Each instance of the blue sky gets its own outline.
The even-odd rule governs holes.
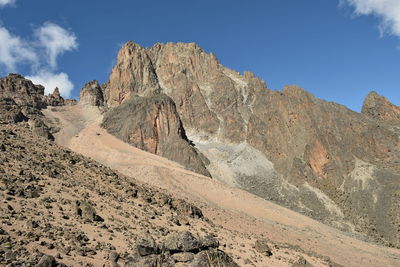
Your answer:
[[[169,1],[91,0],[80,1],[28,0],[0,0],[0,74],[4,76],[11,71],[18,72],[52,86],[57,83],[66,88],[63,92],[74,97],[79,96],[79,89],[88,81],[96,79],[102,83],[107,80],[121,44],[131,40],[148,48],[157,42],[197,42],[205,51],[215,53],[223,65],[242,72],[248,69],[264,80],[270,89],[279,89],[288,84],[298,84],[318,97],[345,105],[359,112],[364,98],[372,89],[388,98],[395,104],[400,105],[400,40],[400,0],[340,0],[318,0],[304,0],[224,1],[189,1],[173,0]]]

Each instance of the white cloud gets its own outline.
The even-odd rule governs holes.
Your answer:
[[[26,63],[34,65],[38,64],[38,57],[33,47],[27,42],[21,39],[20,37],[12,35],[6,28],[0,26],[0,64],[4,66],[7,71],[15,71],[17,67],[17,64],[22,63]]]
[[[17,72],[19,66],[29,66],[31,69],[31,73],[27,78],[32,80],[36,84],[42,84],[45,88],[45,94],[52,93],[55,87],[59,87],[62,97],[69,97],[74,87],[67,74],[62,72],[57,72],[57,61],[58,57],[68,51],[75,50],[78,46],[75,34],[53,23],[47,22],[33,32],[33,38],[27,39],[12,34],[4,27],[0,26],[0,73],[5,71],[12,72]],[[2,0],[0,1],[1,6]]]
[[[40,45],[45,49],[48,61],[51,68],[57,68],[57,57],[68,51],[75,50],[78,46],[75,34],[71,32],[66,30],[58,25],[53,23],[47,22],[43,26],[39,28],[35,31],[35,35]]]
[[[16,1],[17,0],[0,0],[0,7],[3,7],[9,5],[14,5]]]
[[[44,86],[45,88],[45,94],[47,94],[52,93],[55,88],[58,87],[61,95],[66,98],[70,97],[71,91],[72,91],[74,87],[73,83],[69,80],[69,78],[67,74],[62,72],[60,73],[55,73],[48,71],[40,71],[40,72],[32,76],[27,76],[26,78],[30,80],[35,84],[40,84]]]
[[[340,0],[342,4],[346,3],[351,6],[354,7],[356,15],[373,15],[377,17],[381,20],[379,27],[382,33],[386,33],[400,37],[400,0]]]

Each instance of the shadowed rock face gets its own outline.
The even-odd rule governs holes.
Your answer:
[[[43,121],[44,117],[40,110],[49,104],[49,99],[57,95],[58,90],[55,90],[55,94],[44,96],[44,87],[40,85],[35,85],[30,81],[18,74],[9,74],[9,75],[0,79],[0,122],[5,123],[15,123],[27,121],[32,132],[47,139],[54,140],[54,138],[46,124]],[[57,96],[62,99],[60,95]]]
[[[176,43],[157,44],[147,50],[129,41],[119,52],[118,61],[104,87],[106,104],[112,107],[119,105],[134,95],[138,97],[166,94],[173,100],[187,136],[211,162],[207,167],[213,177],[242,188],[328,223],[335,225],[338,220],[351,222],[355,228],[385,242],[399,246],[398,219],[377,218],[378,211],[387,214],[400,213],[400,208],[393,207],[397,192],[400,188],[400,142],[398,129],[381,124],[381,120],[394,124],[399,123],[399,108],[373,93],[367,97],[362,113],[356,113],[343,106],[318,99],[297,86],[287,86],[280,92],[267,89],[265,83],[248,71],[242,75],[221,65],[213,54],[208,54],[195,44]],[[368,179],[375,181],[360,189],[358,180],[363,178],[361,161],[374,167],[374,171],[369,173]],[[383,173],[391,178],[384,181]],[[389,187],[395,191],[388,194]],[[150,136],[150,140],[155,140],[155,135]],[[371,203],[369,207],[361,203]],[[136,134],[132,127],[131,134]]]
[[[191,170],[210,177],[210,175],[201,159],[202,155],[193,147],[190,144],[187,138],[174,103],[170,97],[159,93],[158,95],[146,97],[132,96],[122,104],[105,114],[102,126],[109,132],[121,139],[143,150],[168,158],[181,164]]]
[[[17,105],[24,109],[28,112],[33,109],[39,109],[45,107],[46,105],[43,100],[44,92],[44,87],[40,85],[34,85],[31,81],[26,79],[18,74],[9,74],[9,75],[0,79],[0,94],[1,98],[10,98],[14,100]]]
[[[104,104],[104,98],[102,89],[98,82],[99,81],[94,80],[85,84],[83,88],[81,89],[80,94],[80,99],[79,103],[81,104],[93,106],[103,106]]]
[[[63,106],[64,104],[64,100],[61,96],[58,88],[56,87],[53,92],[54,93],[47,95],[49,96],[45,96],[45,101],[48,106]]]

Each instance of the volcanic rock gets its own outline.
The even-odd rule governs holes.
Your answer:
[[[389,123],[394,124],[400,126],[400,107],[390,103],[388,99],[378,94],[374,90],[367,95],[364,101],[362,109],[362,113],[368,116],[377,121]]]
[[[83,88],[81,89],[80,94],[80,99],[79,103],[82,104],[92,106],[103,106],[104,104],[104,100],[103,91],[101,87],[98,82],[98,81],[94,80],[85,84]]]
[[[272,251],[269,246],[267,240],[257,240],[255,243],[255,250],[260,253],[265,255],[270,256],[272,255]]]
[[[66,103],[64,103],[64,99],[61,96],[58,87],[56,87],[53,92],[54,93],[47,95],[49,96],[45,96],[45,101],[48,106],[62,106]]]
[[[153,254],[157,254],[159,250],[157,245],[156,244],[154,239],[149,235],[145,235],[137,239],[136,243],[136,247],[138,252],[140,256],[145,256]]]
[[[360,229],[378,241],[399,246],[398,219],[388,219],[376,213],[391,214],[390,218],[397,218],[394,214],[399,213],[400,209],[393,206],[395,193],[399,189],[400,169],[400,136],[396,127],[399,112],[397,107],[373,93],[366,98],[362,114],[352,111],[343,106],[318,99],[298,86],[287,86],[281,91],[273,91],[267,88],[265,83],[250,72],[240,74],[221,65],[213,53],[207,53],[194,43],[178,43],[158,44],[146,49],[129,41],[119,52],[117,62],[104,89],[106,103],[121,113],[125,112],[117,107],[123,103],[132,101],[130,110],[134,110],[139,97],[156,98],[166,94],[172,99],[182,124],[187,140],[194,143],[203,164],[200,169],[198,162],[191,169],[204,174],[203,165],[212,177],[228,183],[342,229]],[[157,122],[150,119],[144,136],[136,122],[130,122],[133,126],[122,136],[123,127],[104,123],[108,131],[126,141],[187,166],[181,158],[175,158],[166,151],[175,155],[177,151],[174,146],[159,152],[162,145],[157,138],[165,135],[169,141],[173,139],[168,127],[158,128],[154,126]],[[193,149],[186,149],[180,154],[186,158],[191,157]],[[381,125],[383,121],[390,121],[392,125]],[[125,118],[121,114],[112,118]],[[357,181],[367,181],[361,185]],[[160,118],[154,115],[149,118]]]
[[[155,94],[157,95],[147,97],[133,96],[127,100],[121,105],[112,109],[104,115],[102,126],[110,133],[140,149],[162,156],[177,162],[189,169],[207,176],[211,176],[205,166],[202,155],[191,145],[187,137],[178,114],[174,103],[171,98],[163,94]]]
[[[164,249],[170,251],[171,253],[184,252],[198,251],[202,247],[201,244],[198,239],[193,236],[190,232],[184,231],[186,232],[179,232],[168,235],[162,243],[163,250]]]

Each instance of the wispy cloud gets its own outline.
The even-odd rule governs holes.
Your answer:
[[[7,71],[16,71],[17,67],[17,64],[25,63],[35,65],[38,63],[38,56],[36,52],[29,43],[19,37],[12,34],[4,27],[0,27],[0,64],[4,66]]]
[[[400,0],[340,0],[340,4],[346,4],[352,6],[356,15],[371,15],[375,16],[380,19],[379,29],[383,35],[384,33],[400,37]]]
[[[8,5],[13,6],[16,2],[16,0],[0,0],[0,7],[3,7]]]
[[[26,78],[32,81],[33,83],[38,84],[45,86],[47,94],[52,92],[53,89],[57,87],[59,88],[61,94],[66,97],[69,97],[71,92],[72,91],[74,86],[72,82],[70,81],[68,76],[67,74],[62,72],[60,73],[55,73],[50,71],[42,70],[32,76],[27,76]]]
[[[57,59],[66,52],[77,49],[78,45],[76,35],[72,32],[54,23],[47,22],[34,30],[32,38],[28,39],[13,34],[6,28],[0,26],[0,71],[17,72],[19,66],[30,66],[31,70],[31,74],[27,77],[35,83],[44,85],[46,93],[51,93],[56,86],[60,89],[60,93],[65,97],[69,97],[74,87],[67,74],[62,72],[57,73]]]
[[[52,69],[57,67],[57,57],[63,54],[68,51],[75,50],[78,46],[75,34],[72,32],[68,31],[56,24],[50,22],[46,22],[43,26],[38,28],[35,32],[35,36],[39,42],[39,45],[45,49],[48,59],[48,63]]]

